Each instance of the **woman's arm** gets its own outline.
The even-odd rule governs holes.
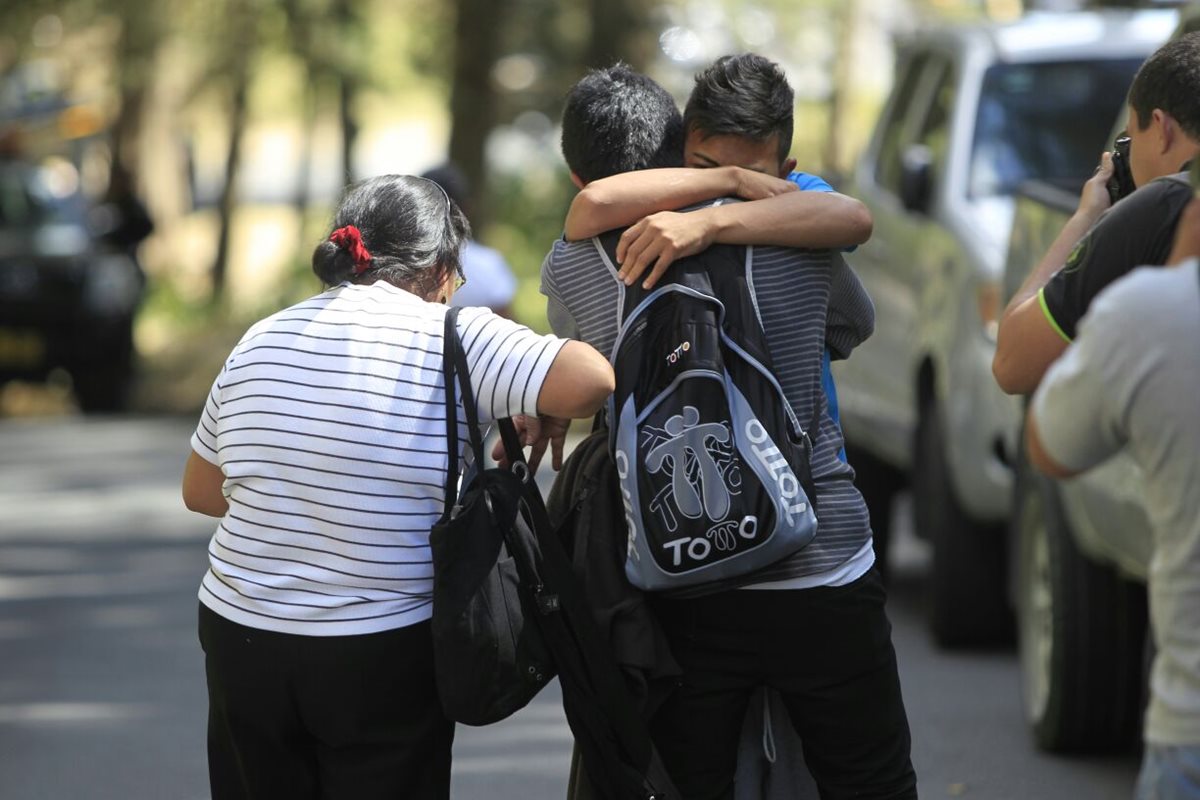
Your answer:
[[[215,517],[223,517],[228,510],[228,504],[222,490],[225,477],[220,468],[192,451],[186,464],[182,484],[182,492],[185,505],[189,510]]]
[[[567,341],[558,352],[541,386],[537,399],[537,416],[518,415],[513,418],[523,444],[531,447],[528,463],[535,472],[548,445],[552,451],[552,466],[555,471],[561,468],[565,437],[572,419],[592,416],[598,411],[615,388],[615,377],[610,363],[592,347],[580,341]],[[503,442],[497,440],[491,455],[503,466],[508,464]]]
[[[582,342],[569,340],[558,352],[542,385],[537,401],[537,414],[569,419],[585,418],[595,414],[615,388],[615,377],[611,365],[597,350]]]
[[[657,212],[682,208],[720,197],[736,197],[753,200],[797,192],[797,187],[789,181],[738,167],[719,167],[711,169],[669,168],[633,171],[597,180],[586,185],[573,200],[564,227],[565,238],[569,240],[586,239],[606,231],[630,225],[646,216]]]

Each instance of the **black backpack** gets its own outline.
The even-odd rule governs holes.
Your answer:
[[[613,456],[618,471],[629,538],[625,567],[628,580],[645,591],[670,591],[740,577],[775,563],[807,545],[816,534],[815,496],[810,466],[819,402],[807,427],[801,426],[775,376],[752,290],[751,248],[720,245],[674,263],[650,292],[637,284],[626,288],[620,331],[612,354],[617,385],[608,410]],[[612,263],[620,231],[602,235],[597,242]]]

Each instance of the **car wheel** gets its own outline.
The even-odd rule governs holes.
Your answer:
[[[918,418],[913,483],[914,520],[920,534],[932,544],[932,562],[929,579],[929,609],[932,632],[937,643],[946,647],[993,645],[1011,640],[1013,632],[1012,614],[1004,591],[1006,574],[1004,526],[988,525],[972,519],[959,502],[950,479],[950,469],[945,453],[946,440],[940,413],[935,403],[927,402]]]
[[[1053,480],[1034,473],[1022,457],[1019,467],[1012,535],[1017,546],[1016,585],[1021,684],[1024,709],[1038,746],[1053,752],[1098,752],[1123,748],[1136,741],[1143,703],[1143,663],[1146,620],[1145,593],[1143,587],[1123,579],[1113,570],[1090,561],[1076,547]]]

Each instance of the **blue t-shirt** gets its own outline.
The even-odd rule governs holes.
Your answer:
[[[815,175],[794,171],[787,176],[787,180],[796,184],[801,191],[810,191],[833,192],[833,187],[820,177]]]
[[[823,355],[821,381],[826,396],[830,418],[840,427],[840,418],[836,386],[833,379],[831,368],[831,355],[828,347]],[[822,178],[811,174],[794,171],[788,175],[787,180],[793,182],[803,191],[833,192],[834,188]],[[842,460],[846,459],[844,448],[838,452]],[[849,247],[847,251],[855,249]]]

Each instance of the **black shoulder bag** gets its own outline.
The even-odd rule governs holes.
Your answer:
[[[445,712],[453,720],[479,726],[503,719],[526,705],[557,672],[560,680],[565,715],[578,744],[596,798],[600,800],[673,800],[679,796],[665,771],[611,651],[575,583],[569,561],[523,453],[511,419],[499,420],[498,426],[511,469],[483,469],[484,453],[465,355],[457,335],[457,308],[446,314],[444,357],[448,459],[445,512],[430,532],[434,575],[432,634],[438,694]],[[460,388],[476,470],[456,505],[459,445],[455,384]]]
[[[434,572],[432,634],[439,698],[449,719],[472,725],[485,725],[505,718],[526,705],[555,674],[554,664],[536,621],[538,602],[552,607],[556,598],[544,596],[536,574],[538,543],[528,511],[530,503],[542,504],[540,494],[523,461],[512,471],[498,468],[486,469],[475,401],[456,327],[457,308],[446,314],[443,366],[446,391],[446,425],[448,461],[444,514],[431,530],[430,539]],[[460,386],[471,448],[475,461],[475,474],[458,496],[460,444],[455,384]]]

